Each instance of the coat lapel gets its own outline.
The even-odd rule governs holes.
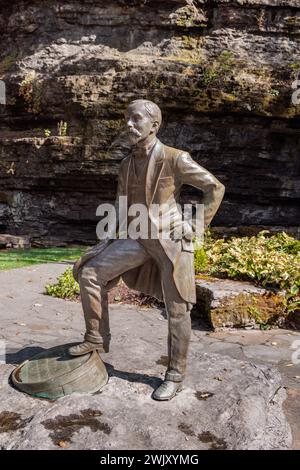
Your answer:
[[[132,162],[132,155],[131,155],[127,157],[126,163],[124,166],[123,172],[122,174],[123,178],[122,185],[123,189],[122,190],[122,195],[127,195],[128,197],[128,185],[129,173],[131,168]]]
[[[162,143],[157,139],[157,141],[153,148],[151,153],[147,170],[146,179],[146,186],[145,190],[146,194],[146,202],[149,207],[151,204],[155,193],[158,182],[159,177],[163,167],[164,159],[164,151]]]

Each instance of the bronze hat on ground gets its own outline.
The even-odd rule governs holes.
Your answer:
[[[34,356],[17,367],[12,373],[12,381],[16,388],[26,393],[39,398],[54,399],[76,392],[83,393],[94,393],[100,390],[108,381],[108,376],[106,368],[97,351],[86,354],[82,356],[74,357],[68,354],[69,343],[46,350]]]

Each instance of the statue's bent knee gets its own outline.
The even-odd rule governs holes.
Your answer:
[[[85,265],[80,269],[78,279],[79,279],[79,283],[83,281],[89,281],[89,280],[98,278],[99,272],[100,274],[101,269],[100,267],[96,268],[88,263]]]

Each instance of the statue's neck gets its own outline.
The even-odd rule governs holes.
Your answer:
[[[153,135],[150,135],[146,138],[136,144],[133,150],[137,157],[140,158],[146,158],[148,155],[150,151],[155,144],[157,140],[157,139],[156,135],[151,134]]]

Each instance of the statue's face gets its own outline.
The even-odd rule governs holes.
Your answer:
[[[145,139],[151,134],[156,133],[157,128],[157,124],[153,120],[147,112],[142,104],[133,104],[129,105],[125,113],[125,117],[126,123],[129,133],[129,138],[132,144],[135,144]]]

